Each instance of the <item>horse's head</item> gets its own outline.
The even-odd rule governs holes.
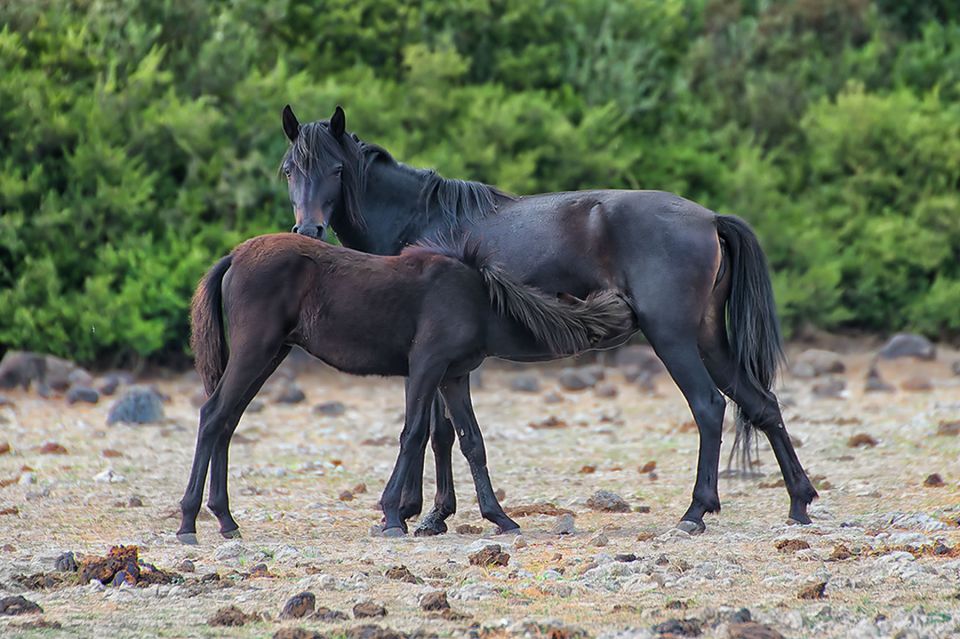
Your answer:
[[[289,196],[296,216],[292,232],[323,239],[328,225],[346,209],[347,215],[354,215],[358,186],[356,141],[345,132],[345,115],[341,107],[337,106],[329,121],[318,121],[301,125],[288,104],[282,111],[282,127],[291,144],[281,164],[281,171],[288,182]]]

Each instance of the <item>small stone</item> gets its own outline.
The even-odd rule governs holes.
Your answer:
[[[0,455],[10,453],[11,449],[9,442],[0,442]]]
[[[628,503],[621,497],[609,491],[603,490],[599,490],[587,500],[586,505],[593,510],[597,511],[608,512],[625,513],[630,512],[631,509]]]
[[[403,581],[409,583],[418,583],[417,579],[407,567],[403,565],[398,565],[387,570],[384,576],[389,579]]]
[[[731,623],[728,627],[728,639],[785,639],[782,634],[768,625],[751,621],[739,623]]]
[[[555,391],[550,391],[544,395],[543,399],[546,404],[556,404],[564,402],[564,397]]]
[[[142,498],[136,495],[132,495],[128,500],[126,504],[128,508],[134,508],[143,507],[144,505]]]
[[[91,387],[74,385],[68,390],[66,398],[70,405],[80,402],[92,404],[97,404],[99,400],[99,393]]]
[[[514,549],[520,549],[524,548],[528,546],[526,539],[522,535],[518,535],[514,540],[512,545]]]
[[[326,639],[325,636],[318,632],[304,628],[294,627],[285,627],[276,631],[273,635],[272,639]]]
[[[434,591],[423,594],[419,602],[420,608],[425,611],[440,611],[450,609],[446,591]]]
[[[340,493],[338,499],[345,502],[347,501],[351,501],[354,499],[354,495],[350,490],[345,490]]]
[[[952,366],[951,364],[951,369],[954,375],[960,375],[960,360],[953,362]]]
[[[617,397],[618,393],[618,389],[616,385],[610,382],[605,381],[597,384],[594,388],[594,393],[597,397],[609,399]]]
[[[68,453],[67,449],[59,443],[53,442],[47,442],[40,447],[39,452],[42,454],[63,455],[67,455]]]
[[[568,391],[581,391],[593,387],[599,380],[589,372],[579,368],[565,368],[560,373],[557,379],[562,388]]]
[[[177,565],[176,569],[181,572],[192,573],[196,571],[194,562],[188,559],[185,559]]]
[[[457,534],[469,535],[476,534],[480,534],[484,531],[480,526],[476,526],[471,524],[459,524],[455,530]]]
[[[620,348],[615,352],[614,363],[618,368],[634,370],[641,374],[649,376],[655,376],[665,372],[665,367],[650,345],[632,345]]]
[[[609,545],[609,538],[602,531],[589,540],[589,544],[593,546],[599,547],[603,547]]]
[[[93,477],[94,481],[104,483],[122,483],[126,481],[125,477],[117,473],[112,468],[108,468]]]
[[[345,613],[341,611],[333,610],[329,608],[320,606],[311,618],[324,622],[331,623],[349,620],[349,616]]]
[[[933,385],[930,379],[924,376],[918,375],[914,375],[901,382],[901,388],[906,391],[915,392],[928,392],[933,390]]]
[[[649,461],[639,468],[639,473],[644,474],[650,473],[655,471],[656,467],[656,461]]]
[[[248,553],[244,545],[239,541],[230,541],[219,546],[214,552],[214,559],[217,561],[222,561],[236,559]]]
[[[354,617],[358,619],[363,618],[383,617],[387,615],[387,609],[382,605],[372,601],[367,601],[356,604],[353,609]]]
[[[813,395],[818,398],[835,399],[842,398],[844,392],[846,388],[846,382],[841,379],[832,378],[825,381],[813,385],[812,390]]]
[[[142,424],[155,423],[160,421],[164,418],[163,399],[159,392],[152,388],[145,386],[131,386],[116,400],[109,410],[107,420],[108,426],[117,423]]]
[[[79,567],[74,554],[71,550],[58,556],[54,562],[54,566],[57,571],[64,572],[76,572]]]
[[[10,616],[28,614],[42,614],[43,610],[39,605],[20,596],[10,596],[0,599],[0,616]]]
[[[923,483],[925,487],[941,487],[945,485],[945,483],[940,474],[936,473],[932,473],[926,477]]]
[[[843,373],[847,369],[837,353],[819,349],[808,349],[797,356],[792,372],[796,377],[816,377],[827,374]]]
[[[288,599],[284,606],[280,615],[280,619],[293,619],[302,618],[313,613],[315,609],[316,601],[315,595],[311,592],[302,592]]]
[[[306,398],[305,394],[299,386],[292,380],[288,380],[283,385],[275,397],[275,401],[278,403],[287,404],[296,404],[305,400]]]
[[[878,444],[877,440],[870,435],[865,433],[860,433],[850,437],[847,443],[848,447],[856,448],[859,447],[874,447]]]
[[[342,416],[346,411],[346,407],[344,403],[339,401],[330,401],[317,404],[313,407],[312,412],[317,415],[328,417],[335,417]]]
[[[578,472],[581,474],[591,474],[595,473],[596,469],[596,465],[583,465]]]
[[[101,453],[103,457],[108,458],[116,458],[123,457],[123,453],[119,451],[112,449],[103,449]]]
[[[879,357],[886,359],[893,359],[905,357],[912,357],[923,360],[933,360],[936,356],[936,350],[934,345],[926,338],[920,335],[901,333],[893,336],[883,347],[879,353]]]
[[[952,421],[941,421],[938,426],[937,433],[938,436],[960,436],[960,420],[954,420]]]
[[[875,365],[870,367],[866,378],[864,391],[868,393],[881,392],[886,393],[895,392],[895,388],[890,384],[883,380],[878,371]]]
[[[248,615],[235,606],[231,605],[226,607],[220,608],[212,617],[208,619],[207,624],[211,626],[239,627],[244,625],[249,622],[258,621],[257,615]]]
[[[512,378],[510,382],[510,389],[516,392],[531,393],[539,393],[541,386],[538,377],[531,374],[521,374]]]
[[[825,589],[827,584],[823,581],[819,581],[803,587],[798,593],[797,597],[800,599],[811,600],[822,599],[826,598]]]
[[[560,514],[556,519],[552,529],[552,533],[560,535],[567,535],[574,534],[575,530],[575,524],[573,516],[570,514]]]
[[[468,556],[469,564],[483,567],[496,566],[504,566],[508,565],[510,559],[510,555],[504,552],[499,544],[491,544],[486,546],[480,551],[473,553]]]
[[[695,637],[701,635],[702,622],[697,619],[670,619],[662,623],[655,625],[652,629],[655,634],[674,637]]]
[[[834,548],[831,554],[828,559],[830,561],[841,561],[846,560],[852,557],[852,554],[845,544],[837,544]]]
[[[501,502],[506,499],[506,493],[505,489],[501,488],[497,488],[494,492],[495,497]]]
[[[778,541],[774,544],[777,550],[784,553],[793,552],[810,548],[810,544],[804,540],[796,539],[787,539]]]

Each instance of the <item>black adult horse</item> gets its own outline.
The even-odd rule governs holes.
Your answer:
[[[795,453],[771,387],[784,354],[765,257],[754,233],[743,220],[711,211],[671,193],[653,191],[595,190],[515,197],[483,184],[443,178],[434,171],[413,168],[395,161],[387,151],[346,132],[344,111],[338,106],[330,119],[301,125],[288,104],[282,115],[283,130],[292,144],[281,163],[296,217],[295,233],[321,238],[330,226],[344,245],[365,252],[387,255],[399,253],[406,245],[445,234],[469,234],[516,278],[545,292],[583,297],[596,290],[613,289],[625,292],[641,330],[686,398],[698,427],[701,443],[692,500],[678,527],[692,533],[704,531],[703,514],[721,509],[717,486],[725,395],[738,404],[736,445],[745,456],[755,428],[767,435],[780,467],[790,499],[789,519],[808,524],[807,506],[817,495]],[[450,454],[455,433],[440,404],[434,404],[432,436],[438,475],[438,490],[433,511],[424,518],[418,533],[445,532],[444,519],[455,511]],[[403,489],[402,514],[409,517],[421,511],[422,455],[419,468],[411,467]],[[416,444],[425,452],[426,438]]]

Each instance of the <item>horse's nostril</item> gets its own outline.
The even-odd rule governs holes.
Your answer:
[[[298,225],[294,225],[291,230],[291,232],[296,233],[300,232],[299,231],[299,227]]]

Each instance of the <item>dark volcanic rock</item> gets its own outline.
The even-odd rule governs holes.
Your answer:
[[[154,389],[144,386],[132,386],[124,391],[122,395],[114,402],[109,411],[107,419],[107,425],[119,422],[135,424],[144,424],[160,422],[164,417],[164,412],[161,395]]]
[[[54,564],[55,570],[63,572],[76,572],[79,567],[74,555],[73,551],[68,551],[57,557]]]
[[[652,629],[655,634],[677,637],[695,637],[701,635],[702,622],[697,619],[670,619],[662,623],[655,625]]]
[[[592,374],[580,368],[564,368],[558,376],[558,381],[562,388],[569,391],[578,391],[587,389],[592,387],[597,383],[598,379]]]
[[[296,404],[304,401],[306,397],[303,391],[295,382],[291,380],[284,383],[277,394],[274,400],[278,403],[289,404]]]
[[[936,356],[936,348],[928,339],[920,335],[901,333],[893,336],[883,347],[879,353],[880,357],[886,359],[893,359],[905,357],[912,357],[923,360],[933,360]]]
[[[8,616],[28,614],[38,614],[43,613],[43,609],[39,605],[20,596],[10,596],[0,599],[0,616],[4,615]]]
[[[66,398],[69,404],[74,404],[80,402],[95,404],[99,402],[99,393],[91,387],[74,385],[68,390]]]
[[[346,411],[346,407],[341,401],[330,401],[315,405],[312,410],[314,414],[330,417],[335,417],[343,415]]]
[[[894,386],[883,380],[878,371],[876,365],[870,366],[865,383],[865,392],[871,393],[874,392],[895,392]]]
[[[733,623],[728,626],[728,639],[785,639],[782,634],[770,626],[752,621]]]
[[[356,604],[353,609],[354,618],[362,618],[383,617],[387,615],[387,611],[385,607],[377,602],[367,601]]]
[[[426,611],[437,611],[449,609],[450,605],[445,591],[435,591],[426,593],[420,598],[419,604],[421,608]]]
[[[302,618],[313,613],[315,609],[316,602],[316,598],[314,594],[310,592],[302,592],[288,599],[282,610],[280,617],[284,619]]]
[[[593,510],[599,511],[625,513],[631,510],[629,504],[621,497],[609,491],[603,490],[599,490],[586,501],[587,506]]]

